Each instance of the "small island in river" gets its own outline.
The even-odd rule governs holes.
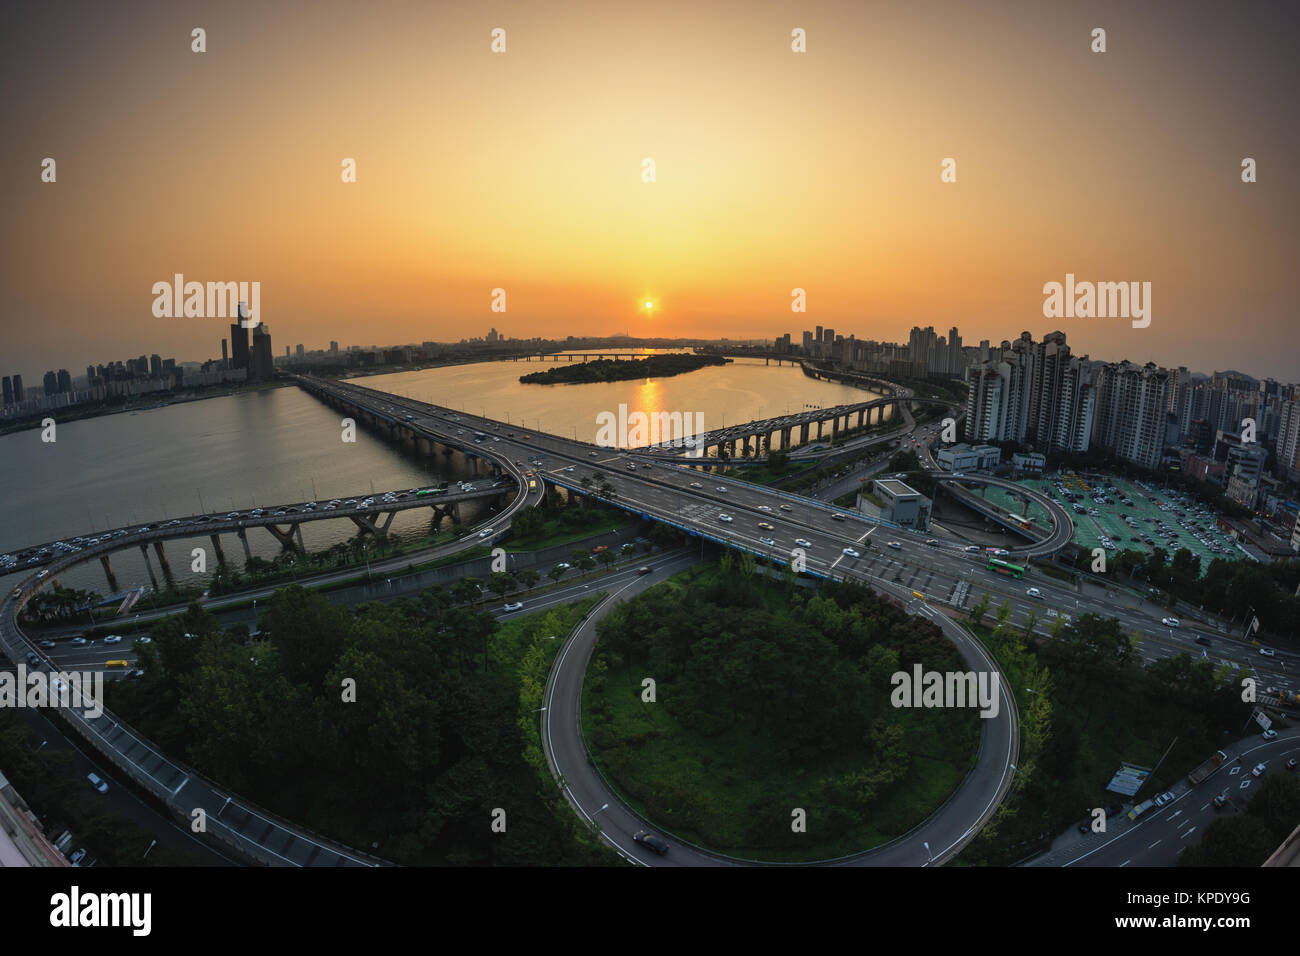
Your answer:
[[[719,366],[731,361],[721,356],[673,353],[649,356],[645,359],[623,360],[598,359],[581,362],[557,364],[547,370],[520,376],[519,382],[529,384],[572,384],[622,381],[646,378],[668,377],[694,371],[706,366]]]

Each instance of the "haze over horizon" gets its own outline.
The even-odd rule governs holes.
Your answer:
[[[860,338],[905,342],[911,326],[959,327],[966,344],[1064,330],[1076,355],[1300,380],[1292,274],[1298,257],[1294,48],[1300,40],[1295,9],[1264,3],[1093,4],[1082,10],[1032,5],[782,3],[660,4],[651,9],[488,3],[354,5],[328,0],[305,9],[245,3],[56,4],[10,10],[2,117],[11,146],[1,159],[8,220],[0,269],[7,292],[2,372],[29,375],[156,351],[186,362],[219,356],[228,319],[155,319],[151,286],[180,272],[193,281],[257,281],[275,347],[455,341],[497,328],[505,337],[611,335],[766,339],[820,325]],[[1126,319],[1044,319],[1042,286],[1070,273],[1081,280],[1151,282],[1152,325],[1135,330]],[[1108,52],[1090,53],[1090,31],[1106,28]],[[1241,182],[1242,157],[1258,161],[1258,183]],[[791,53],[792,28],[806,29],[808,53]],[[808,312],[791,312],[791,289],[807,290]],[[193,27],[206,29],[207,53],[190,52]],[[507,52],[490,52],[492,28],[507,30]],[[357,183],[340,182],[343,158],[357,160]],[[956,159],[957,182],[939,181],[943,158]],[[57,183],[41,182],[43,158],[57,160]],[[506,289],[508,311],[491,312],[491,290]],[[642,158],[655,159],[656,182],[642,183]]]

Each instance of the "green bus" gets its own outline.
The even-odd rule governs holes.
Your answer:
[[[428,488],[417,491],[416,495],[417,497],[421,496],[436,495],[444,493],[446,489],[436,488]]]
[[[1009,575],[1017,579],[1021,578],[1025,572],[1025,568],[1002,560],[995,557],[989,559],[987,566],[988,569],[995,572]]]

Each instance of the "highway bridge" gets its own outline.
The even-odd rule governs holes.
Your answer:
[[[2,570],[7,573],[54,563],[60,555],[84,554],[83,560],[97,556],[105,572],[110,590],[119,590],[110,560],[113,552],[139,546],[155,588],[158,584],[148,555],[151,545],[165,577],[170,581],[172,577],[164,545],[167,540],[208,536],[220,565],[226,563],[220,535],[233,534],[239,538],[247,559],[252,556],[246,532],[252,528],[265,528],[284,548],[303,552],[301,525],[308,522],[344,519],[351,520],[361,532],[385,537],[397,512],[418,508],[430,509],[436,522],[447,516],[455,523],[460,523],[460,503],[501,498],[517,494],[513,477],[504,476],[472,479],[465,488],[423,489],[357,495],[319,503],[314,501],[282,504],[230,512],[223,516],[203,514],[195,516],[164,518],[133,525],[26,547],[15,553],[16,563]]]

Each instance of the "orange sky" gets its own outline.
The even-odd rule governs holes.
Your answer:
[[[219,355],[221,320],[153,318],[151,284],[180,272],[197,281],[261,281],[263,314],[277,345],[378,344],[480,335],[490,326],[515,336],[613,333],[769,337],[821,324],[859,337],[904,341],[911,325],[959,326],[967,343],[1063,328],[1078,352],[1300,378],[1291,277],[1297,259],[1293,51],[1298,31],[1278,4],[807,3],[610,3],[49,4],[17,15],[5,65],[3,186],[9,220],[0,268],[9,294],[0,340],[0,366],[26,374],[155,351],[187,361]],[[1081,279],[1151,281],[1154,322],[1140,331],[1119,320],[1044,320],[1042,286],[1069,271]],[[1240,183],[1241,157],[1258,159],[1260,182]],[[1089,31],[1108,28],[1108,53],[1089,53]],[[38,181],[43,156],[57,158],[58,183]],[[191,27],[206,27],[208,53],[190,52]],[[789,52],[792,27],[808,31],[808,53]],[[956,158],[958,183],[940,183],[939,161]],[[790,313],[791,288],[807,290],[809,312]],[[507,29],[507,53],[491,54],[489,31]],[[358,183],[340,182],[342,158],[358,160]],[[508,313],[490,312],[492,288],[507,289]],[[642,157],[656,160],[657,183],[641,182]],[[638,306],[647,296],[658,303],[651,319]]]

